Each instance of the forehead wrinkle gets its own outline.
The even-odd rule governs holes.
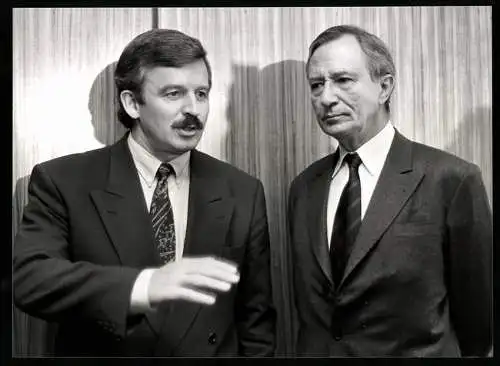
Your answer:
[[[350,70],[344,69],[332,70],[327,67],[322,67],[317,69],[311,68],[307,76],[309,80],[324,79],[326,75],[326,77],[330,78],[334,78],[346,75],[351,76],[359,76],[362,71],[357,68],[354,68]]]

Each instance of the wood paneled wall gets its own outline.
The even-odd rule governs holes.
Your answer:
[[[233,164],[262,180],[265,188],[272,243],[273,289],[278,312],[278,355],[290,354],[294,327],[290,308],[289,266],[286,236],[286,194],[291,180],[310,163],[334,150],[336,143],[321,132],[313,116],[304,69],[309,43],[325,28],[340,24],[356,24],[378,35],[387,43],[394,56],[397,71],[396,88],[392,103],[393,123],[407,137],[451,152],[480,165],[491,203],[492,193],[492,148],[491,133],[492,81],[491,7],[371,7],[367,8],[164,8],[158,9],[158,27],[179,29],[199,39],[207,50],[214,77],[210,101],[211,108],[207,128],[199,146],[200,150]],[[35,163],[72,152],[87,150],[116,140],[123,131],[116,124],[112,75],[113,66],[125,44],[137,34],[152,27],[155,9],[15,9],[13,14],[14,58],[14,115],[13,234],[16,229],[22,208],[26,202],[26,177]],[[44,355],[50,347],[50,328],[16,311],[14,341],[15,353],[19,355]]]

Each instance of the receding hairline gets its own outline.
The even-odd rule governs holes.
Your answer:
[[[345,38],[351,38],[354,40],[358,47],[360,52],[363,56],[365,59],[365,66],[369,72],[370,70],[370,61],[369,56],[364,50],[361,44],[355,35],[351,33],[344,33],[333,39],[327,41],[321,44],[315,48],[313,52],[309,54],[308,59],[306,63],[306,75],[309,71],[309,69],[310,61],[318,50],[329,45],[334,42],[339,41]]]
[[[362,55],[365,57],[365,66],[372,80],[377,77],[381,77],[384,75],[378,75],[372,74],[373,72],[372,68],[373,62],[372,64],[373,57],[367,52],[374,52],[369,47],[366,51],[358,34],[346,31],[340,34],[334,38],[328,40],[316,46],[313,51],[309,53],[308,59],[306,63],[306,75],[309,71],[310,61],[315,53],[321,48],[330,44],[333,42],[338,41],[345,38],[350,38],[354,39],[360,50]],[[395,77],[395,66],[392,60],[392,56],[389,49],[382,39],[370,33],[366,32],[367,36],[375,38],[379,42],[378,47],[382,46],[384,50],[388,57],[385,57],[387,63],[392,65],[393,72],[388,73],[393,77]],[[310,49],[315,42],[316,42],[317,38],[311,43]],[[378,57],[382,55],[381,53],[377,53]]]

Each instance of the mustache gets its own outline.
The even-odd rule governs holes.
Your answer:
[[[173,128],[178,128],[182,129],[191,127],[192,128],[199,129],[203,129],[203,124],[199,119],[199,118],[195,116],[190,114],[186,114],[184,119],[180,121],[176,122],[175,121],[172,125]]]

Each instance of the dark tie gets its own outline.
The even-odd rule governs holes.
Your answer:
[[[167,178],[171,174],[175,174],[170,164],[162,163],[158,170],[156,175],[158,182],[153,195],[150,212],[150,216],[151,216],[155,242],[161,259],[165,263],[175,260],[175,230],[173,214],[171,203],[169,199],[168,192]]]
[[[358,168],[362,161],[356,153],[346,155],[345,160],[349,167],[349,180],[342,193],[335,216],[330,245],[330,255],[333,279],[336,285],[340,283],[350,251],[360,228],[361,224],[361,189]]]

